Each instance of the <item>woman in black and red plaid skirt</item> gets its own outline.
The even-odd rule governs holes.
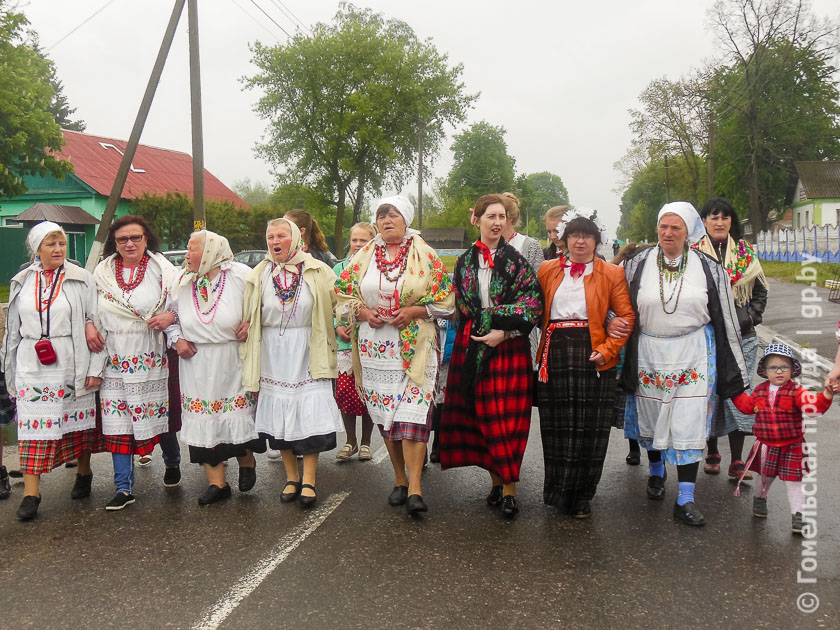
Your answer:
[[[601,240],[602,227],[591,218],[571,210],[564,217],[562,236],[569,249],[569,258],[562,257],[543,263],[538,274],[546,305],[541,346],[538,355],[540,362],[537,395],[545,464],[544,503],[568,510],[577,518],[584,519],[591,515],[590,501],[594,496],[602,471],[612,424],[617,362],[627,338],[616,339],[607,336],[604,324],[610,309],[633,326],[635,318],[622,268],[606,263],[594,255]]]
[[[454,276],[456,306],[462,322],[456,338],[448,378],[443,413],[441,418],[440,461],[442,469],[474,465],[484,468],[490,473],[492,487],[486,503],[491,506],[500,506],[504,515],[512,518],[520,510],[515,493],[529,432],[532,401],[533,373],[528,334],[538,321],[543,307],[540,290],[535,274],[526,259],[501,236],[507,220],[502,195],[491,194],[479,198],[474,209],[473,223],[479,227],[481,238],[457,260]]]

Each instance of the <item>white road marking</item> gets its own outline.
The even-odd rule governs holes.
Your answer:
[[[253,569],[239,580],[215,605],[208,609],[199,621],[192,626],[193,630],[216,630],[242,601],[256,589],[295,549],[328,518],[351,493],[343,490],[330,495],[320,508],[313,511],[303,523],[283,537],[267,555],[257,562]]]
[[[376,466],[383,461],[388,455],[387,447],[383,445],[375,452],[373,456],[372,461]]]

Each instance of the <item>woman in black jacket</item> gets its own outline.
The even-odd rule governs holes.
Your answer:
[[[708,200],[700,211],[707,234],[694,246],[721,264],[730,279],[742,340],[741,344],[751,384],[755,366],[758,342],[755,326],[761,323],[768,297],[768,285],[756,253],[751,245],[742,238],[742,232],[736,211],[725,198],[715,197]],[[756,416],[741,414],[730,400],[723,401],[719,399],[707,443],[708,447],[704,468],[705,474],[719,474],[721,458],[718,448],[718,438],[728,434],[731,454],[731,461],[728,471],[729,477],[738,477],[744,472],[743,449],[745,437],[751,434]],[[744,478],[751,480],[752,476],[748,471]]]

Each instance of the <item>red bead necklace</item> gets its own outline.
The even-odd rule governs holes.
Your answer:
[[[395,282],[402,276],[406,269],[408,261],[408,253],[412,239],[408,238],[401,246],[395,258],[391,261],[387,260],[385,244],[376,247],[375,252],[375,259],[377,267],[388,282]],[[398,272],[394,275],[390,275],[394,270]]]
[[[131,277],[127,283],[123,277],[124,264],[121,256],[117,256],[115,260],[115,274],[117,283],[123,292],[130,292],[137,288],[142,282],[148,265],[149,259],[148,254],[144,254],[137,266],[132,268]]]

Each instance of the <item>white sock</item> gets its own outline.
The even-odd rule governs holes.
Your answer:
[[[805,498],[803,490],[803,483],[800,481],[784,481],[787,490],[788,498],[792,514],[801,513],[803,509]]]
[[[764,475],[757,475],[756,488],[755,487],[756,492],[755,496],[762,498],[766,498],[769,489],[776,477],[772,477]]]

